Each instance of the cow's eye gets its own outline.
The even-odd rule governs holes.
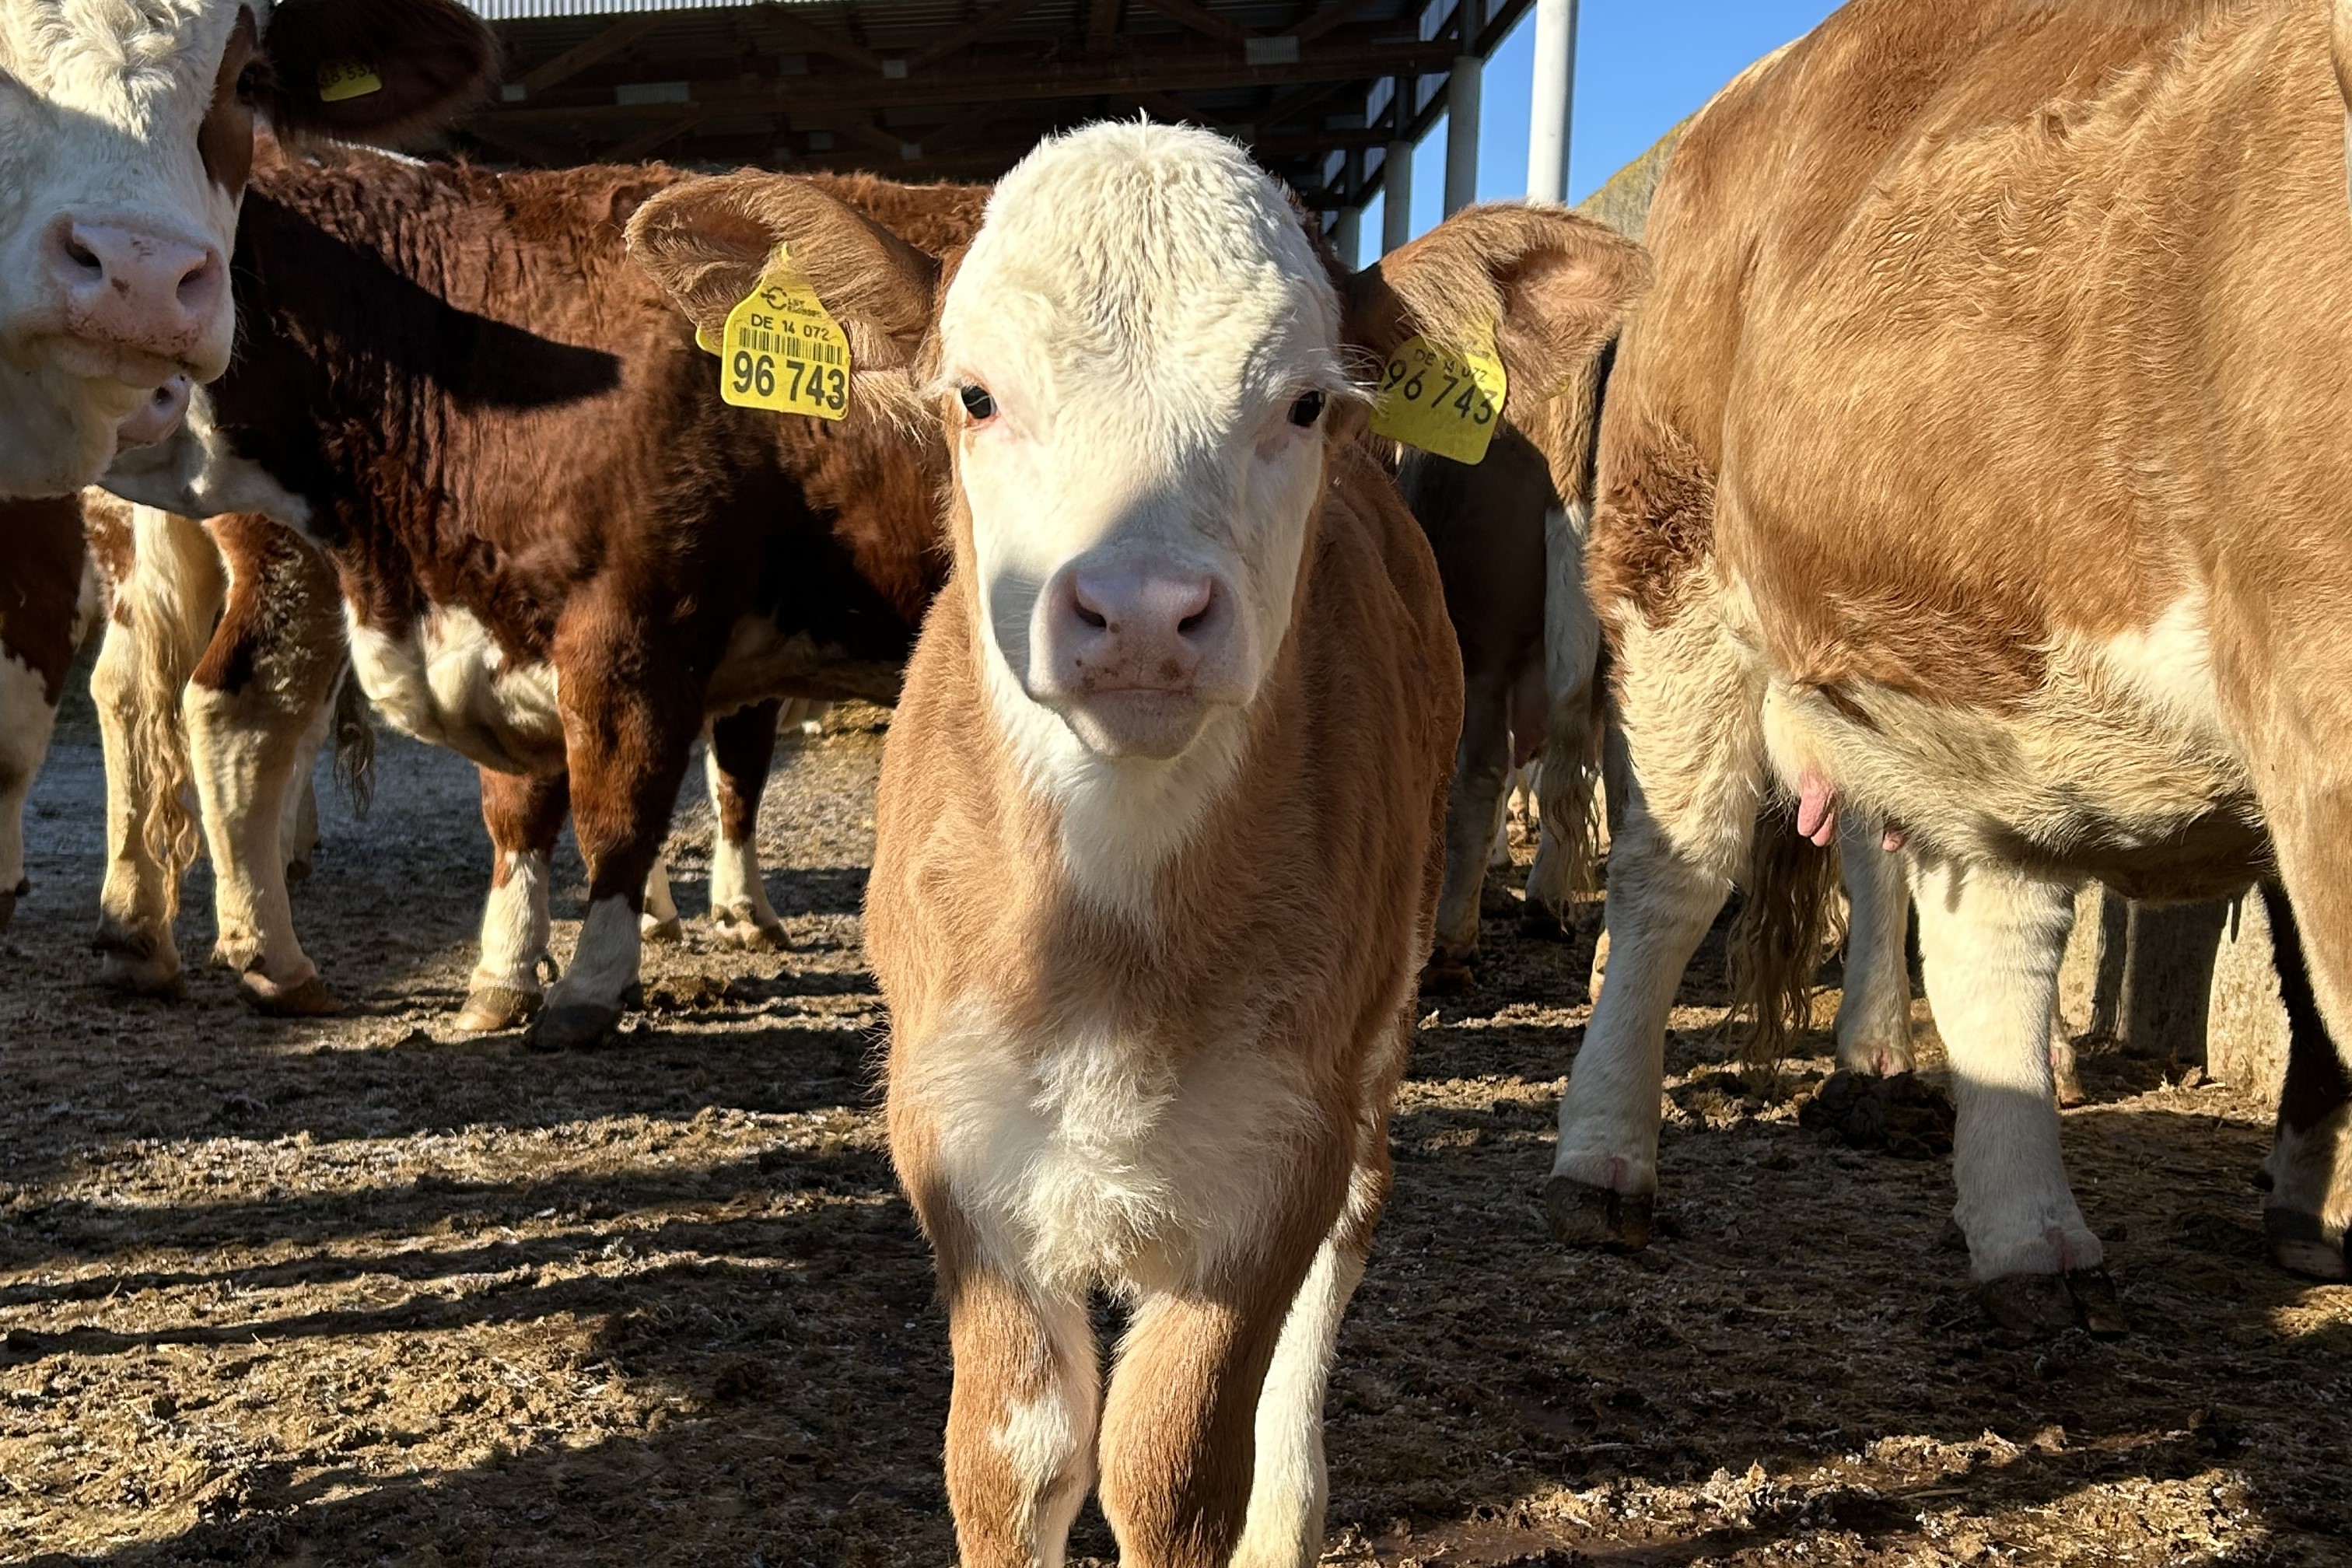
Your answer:
[[[1303,428],[1313,426],[1324,410],[1325,394],[1318,390],[1302,394],[1292,405],[1288,412],[1289,423]]]
[[[245,66],[238,75],[235,86],[236,95],[242,103],[256,104],[261,101],[268,92],[272,84],[271,73],[266,61],[257,59]]]
[[[983,423],[993,417],[997,411],[992,396],[985,387],[975,384],[967,384],[961,387],[959,394],[960,402],[969,418],[975,423]]]

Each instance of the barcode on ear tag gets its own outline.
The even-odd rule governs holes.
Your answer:
[[[845,417],[852,368],[846,333],[824,309],[814,289],[786,247],[780,246],[752,291],[731,310],[722,331],[719,349],[722,400],[730,405],[836,420]]]
[[[1507,385],[1504,367],[1491,347],[1491,329],[1481,342],[1457,349],[1444,348],[1424,336],[1412,337],[1387,358],[1369,426],[1375,433],[1468,465],[1478,463],[1485,458],[1506,399]]]
[[[321,65],[318,73],[319,100],[323,103],[332,103],[368,96],[382,90],[383,83],[373,66],[357,60],[344,59]]]

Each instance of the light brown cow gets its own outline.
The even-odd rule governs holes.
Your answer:
[[[893,1022],[888,1106],[894,1158],[937,1254],[956,1358],[946,1469],[964,1562],[973,1568],[1058,1562],[1071,1517],[1097,1481],[1126,1562],[1140,1565],[1312,1564],[1322,1539],[1321,1396],[1337,1331],[1389,1181],[1385,1125],[1411,1036],[1414,977],[1430,942],[1445,777],[1461,710],[1457,658],[1428,547],[1360,434],[1357,378],[1417,320],[1455,341],[1492,323],[1514,383],[1537,400],[1589,372],[1639,259],[1632,245],[1567,214],[1478,208],[1341,287],[1277,184],[1207,132],[1130,124],[1096,127],[1045,144],[997,188],[970,253],[949,269],[803,184],[665,194],[634,220],[633,243],[706,327],[749,285],[774,240],[787,241],[856,344],[859,396],[890,398],[950,437],[952,572],[919,642],[885,756],[866,931]],[[1132,1313],[1106,1394],[1087,1301],[1097,1286],[1124,1297]]]
[[[2352,802],[2339,777],[2352,726],[2352,249],[2345,148],[2352,8],[2299,0],[2090,5],[1859,0],[1727,90],[1685,132],[1649,221],[1659,281],[1622,348],[1604,426],[1591,581],[1610,633],[1640,796],[1613,853],[1612,969],[1566,1100],[1551,1195],[1556,1221],[1606,1240],[1654,1188],[1662,1033],[1677,975],[1737,875],[1767,900],[1802,881],[1781,799],[1819,836],[1843,805],[1900,825],[1928,984],[1959,1096],[1957,1215],[1990,1305],[2012,1321],[2116,1323],[2099,1243],[2065,1183],[2046,1047],[2074,884],[2094,875],[2134,897],[2206,898],[2276,867],[2300,921],[2315,993],[2337,1040],[2352,1038]],[[2352,1203],[2350,1112],[2340,1100],[2304,1126],[2284,1118],[2268,1215],[2273,1233],[2339,1248]],[[1789,921],[1781,957],[1799,952],[1804,921]]]

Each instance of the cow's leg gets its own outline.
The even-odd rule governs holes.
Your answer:
[[[1602,804],[1602,826],[1610,853],[1613,858],[1614,845],[1622,833],[1633,793],[1632,768],[1622,725],[1612,720],[1605,724],[1601,742]],[[1597,1004],[1607,972],[1611,941],[1607,921],[1607,906],[1604,899],[1602,926],[1598,933],[1588,977],[1587,1000]]]
[[[542,966],[550,963],[551,860],[570,802],[566,775],[536,776],[507,773],[485,768],[479,771],[482,816],[493,850],[493,877],[481,923],[478,959],[457,1026],[469,1032],[489,1032],[519,1026],[539,1008],[542,995]]]
[[[7,928],[18,899],[30,890],[26,876],[22,816],[26,799],[46,755],[57,711],[45,679],[26,661],[10,657],[0,647],[0,931]]]
[[[2263,1221],[2274,1262],[2292,1272],[2321,1280],[2347,1279],[2347,1234],[2352,1224],[2352,1079],[2318,1010],[2295,917],[2283,889],[2265,883],[2263,892],[2289,1028],[2288,1058],[2278,1112],[2274,1147],[2264,1167],[2270,1187]]]
[[[657,855],[647,877],[640,921],[640,942],[656,944],[675,944],[683,941],[683,927],[672,893],[665,855]]]
[[[1712,592],[1697,583],[1696,600],[1668,624],[1653,628],[1629,616],[1617,693],[1631,761],[1624,816],[1612,840],[1605,912],[1609,936],[1608,973],[1562,1100],[1556,1159],[1544,1195],[1553,1235],[1565,1243],[1634,1249],[1646,1245],[1654,1192],[1665,1029],[1680,979],[1746,861],[1766,786],[1760,684],[1715,616]]]
[[[1269,1489],[1261,1541],[1267,1552],[1280,1553],[1295,1546],[1305,1555],[1245,1558],[1239,1554],[1257,1479],[1255,1443],[1266,1382],[1286,1324],[1320,1258],[1310,1232],[1296,1257],[1280,1248],[1222,1269],[1216,1289],[1148,1290],[1139,1301],[1118,1356],[1105,1404],[1099,1448],[1101,1504],[1119,1542],[1122,1563],[1139,1568],[1217,1568],[1313,1563],[1320,1554],[1320,1515],[1303,1517],[1308,1496]],[[1310,1302],[1302,1332],[1320,1331],[1323,1302]],[[1327,1295],[1342,1281],[1337,1271],[1320,1283]],[[1301,1344],[1303,1361],[1315,1348]]]
[[[1255,1420],[1255,1460],[1245,1526],[1233,1561],[1236,1568],[1307,1568],[1320,1559],[1328,1487],[1323,1434],[1325,1397],[1342,1318],[1362,1274],[1373,1228],[1391,1183],[1385,1136],[1368,1148],[1350,1183],[1348,1205],[1319,1247],[1286,1317],[1259,1401]]]
[[[756,837],[760,804],[773,757],[781,701],[770,701],[740,710],[714,721],[706,757],[707,780],[717,825],[709,879],[711,918],[717,938],[727,945],[747,949],[782,948],[787,944],[786,931],[768,900],[759,863]]]
[[[1901,858],[1883,847],[1883,826],[1858,811],[1841,813],[1838,833],[1850,911],[1842,994],[1835,1028],[1839,1067],[1852,1072],[1886,1076],[1909,1071],[1912,1066],[1911,994],[1906,940],[1909,919],[1909,896]]]
[[[344,660],[340,597],[331,568],[295,535],[263,520],[241,516],[215,519],[209,527],[229,569],[230,585],[224,615],[182,696],[192,772],[215,871],[216,931],[214,962],[239,973],[239,995],[260,1012],[278,1016],[317,1016],[341,1009],[296,938],[287,882],[288,858],[281,835],[298,770],[323,738]]]
[[[112,605],[90,685],[100,729],[107,778],[107,864],[97,937],[102,983],[140,994],[179,995],[183,970],[172,930],[182,877],[200,841],[190,812],[187,741],[181,717],[183,688],[208,645],[228,583],[214,542],[197,522],[139,506],[90,514],[97,555],[112,576]]]
[[[1481,670],[1466,675],[1463,726],[1447,799],[1444,868],[1436,916],[1434,949],[1423,982],[1424,991],[1444,992],[1465,988],[1477,956],[1480,900],[1496,823],[1510,766],[1509,681],[1505,672]]]
[[[1913,881],[1927,988],[1951,1068],[1958,1115],[1955,1137],[1956,1220],[1969,1241],[1970,1270],[1989,1310],[2003,1323],[2024,1329],[2071,1328],[2081,1316],[2095,1332],[2120,1331],[2120,1313],[2101,1268],[2103,1247],[2084,1220],[2065,1177],[2049,1049],[2059,970],[2074,910],[2071,888],[1992,865],[1914,862]]]
[[[582,605],[575,626],[559,634],[557,648],[574,834],[588,872],[588,908],[570,966],[551,988],[525,1042],[535,1050],[558,1050],[598,1043],[611,1033],[637,979],[641,945],[639,924],[646,881],[663,843],[701,716],[701,694],[667,658],[625,628],[656,624],[653,616],[630,607]]]
[[[1020,1282],[982,1262],[951,1263],[943,1250],[939,1279],[950,1321],[953,1374],[945,1444],[945,1475],[963,1568],[1056,1568],[1063,1563],[1067,1532],[1093,1482],[1100,1380],[1097,1347],[1083,1299]]]
[[[300,738],[293,759],[291,781],[285,800],[279,837],[289,883],[306,880],[310,873],[314,852],[320,839],[315,778],[316,763],[334,721],[334,701],[321,703],[314,721]]]

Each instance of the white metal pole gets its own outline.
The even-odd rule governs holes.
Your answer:
[[[1353,204],[1342,207],[1334,237],[1334,244],[1342,263],[1351,270],[1360,267],[1360,228],[1364,153],[1360,148],[1348,150],[1344,156],[1341,186],[1342,199]]]
[[[1448,122],[1444,213],[1449,216],[1476,200],[1482,77],[1482,61],[1475,52],[1485,10],[1479,0],[1458,0],[1457,14],[1462,47],[1453,63],[1448,82]]]
[[[1412,79],[1402,75],[1393,80],[1391,109],[1392,139],[1386,145],[1383,174],[1382,254],[1394,250],[1407,243],[1412,237],[1411,212],[1413,145],[1406,139],[1412,121]]]
[[[1537,21],[1531,92],[1528,196],[1533,201],[1564,202],[1567,197],[1579,0],[1537,0]]]

